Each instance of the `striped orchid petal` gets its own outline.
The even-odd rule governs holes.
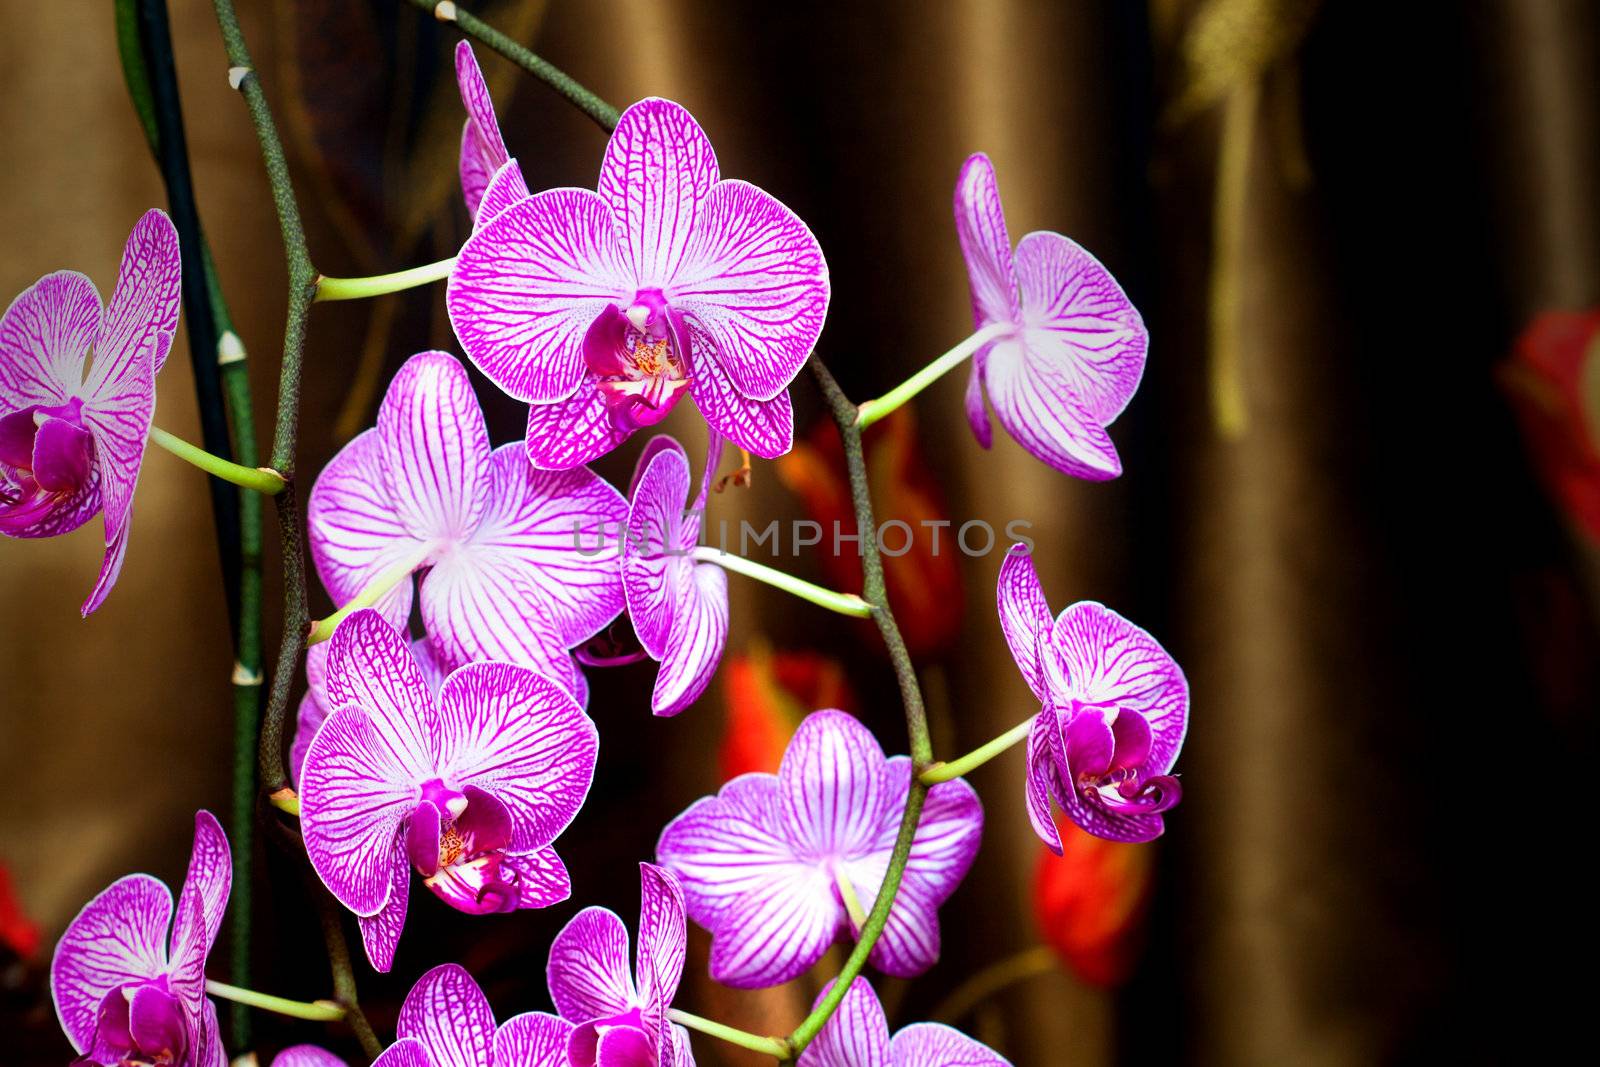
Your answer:
[[[543,1012],[529,1012],[512,1017],[501,1025],[495,1035],[493,1061],[495,1067],[533,1067],[564,1064],[573,1025],[558,1016]]]
[[[906,1027],[896,1033],[891,1043],[890,1060],[892,1067],[1010,1067],[1010,1062],[986,1046],[950,1027],[935,1023],[918,1023]]]
[[[642,427],[657,424],[687,391],[714,430],[758,456],[781,456],[793,443],[793,415],[785,390],[817,343],[830,299],[827,266],[813,234],[790,209],[757,187],[738,180],[721,180],[713,148],[701,127],[681,105],[652,97],[624,111],[610,139],[595,192],[559,188],[527,198],[513,159],[500,165],[485,187],[475,226],[452,271],[448,302],[453,327],[468,357],[508,394],[530,404],[528,450],[535,467],[556,470],[590,462]],[[474,162],[471,182],[479,182],[487,161]]]
[[[498,448],[491,458],[489,506],[464,551],[499,558],[524,573],[565,647],[576,646],[603,630],[624,609],[616,532],[626,520],[628,505],[618,490],[584,467],[557,472],[534,470],[520,442]]]
[[[704,563],[681,572],[677,604],[671,632],[652,694],[652,709],[655,715],[666,717],[677,714],[689,706],[704,693],[720,662],[726,643],[729,625],[729,611],[726,573],[714,564]]]
[[[297,1045],[283,1049],[272,1059],[272,1067],[348,1067],[344,1060],[317,1046],[311,1045]]]
[[[391,381],[378,414],[377,428],[384,454],[382,473],[400,523],[419,541],[447,541],[465,537],[475,529],[488,505],[490,447],[482,413],[463,365],[448,353],[433,351],[411,356]]]
[[[414,536],[403,522],[383,474],[386,462],[381,435],[376,428],[364,431],[347,443],[321,471],[311,491],[307,516],[311,554],[321,582],[337,605],[351,601],[378,577],[416,556],[426,543]],[[413,583],[408,579],[398,582],[373,605],[393,626],[401,626],[410,616],[413,600]]]
[[[584,375],[583,339],[600,312],[634,290],[622,261],[612,215],[605,202],[588,190],[558,189],[537,194],[508,208],[472,235],[462,248],[448,282],[447,304],[457,337],[469,359],[502,390],[524,402],[546,404],[566,400],[577,390]]]
[[[477,983],[467,971],[457,964],[448,963],[433,968],[419,978],[403,1002],[396,1025],[397,1038],[415,1040],[426,1049],[433,1067],[490,1067],[496,1034],[496,1025],[491,1007]]]
[[[739,394],[754,400],[771,400],[786,389],[814,348],[825,320],[830,293],[827,267],[818,243],[804,223],[787,206],[746,181],[724,180],[711,189],[700,212],[688,256],[671,285],[673,307],[696,317],[715,344],[712,352]],[[697,364],[704,361],[696,350]]]
[[[868,851],[877,841],[893,798],[882,749],[871,733],[852,716],[838,710],[824,710],[808,715],[792,737],[778,773],[786,834],[810,851],[822,855],[852,855]]]
[[[458,88],[468,116],[463,131],[459,165],[462,188],[469,214],[476,215],[485,189],[491,178],[509,159],[494,111],[488,88],[469,42],[463,40],[457,44],[455,59]]]
[[[203,810],[196,815],[196,830],[187,879],[175,910],[168,886],[147,875],[131,875],[118,880],[87,904],[62,935],[51,962],[50,981],[59,1021],[73,1047],[90,1063],[157,1062],[162,1055],[178,1054],[173,1067],[218,1067],[225,1062],[217,1030],[215,1008],[205,996],[205,962],[227,902],[232,870],[228,844],[215,817]]]
[[[491,177],[474,212],[473,227],[475,231],[495,219],[507,209],[526,199],[531,195],[516,159],[508,159]]]
[[[598,193],[613,215],[635,283],[634,288],[664,288],[677,277],[695,235],[697,218],[719,174],[715,153],[705,133],[685,108],[671,101],[649,97],[624,110],[609,141],[599,177]]]
[[[0,411],[20,411],[36,405],[59,406],[80,393],[85,367],[99,331],[102,309],[100,296],[92,281],[81,273],[63,270],[45,276],[16,296],[0,320]]]
[[[505,663],[473,663],[459,669],[446,679],[440,693],[440,752],[438,768],[454,781],[490,792],[509,809],[514,829],[510,847],[516,851],[544,848],[564,830],[579,810],[592,783],[599,736],[593,723],[568,693],[530,670]]]
[[[1026,546],[1015,545],[1007,554],[1000,568],[997,601],[1002,632],[1017,665],[1034,694],[1042,701],[1049,698],[1039,651],[1040,638],[1049,634],[1053,620],[1039,580],[1031,554]]]
[[[857,977],[852,982],[834,1013],[800,1057],[799,1067],[890,1067],[890,1035],[886,1017],[879,1000],[866,979]],[[819,1004],[837,984],[830,980],[816,998]]]
[[[629,954],[629,941],[626,927],[622,919],[607,908],[591,907],[582,910],[558,933],[551,946],[547,968],[547,982],[551,998],[562,1018],[577,1023],[623,1014],[632,1009],[638,1001]]]
[[[89,1051],[94,1041],[97,1013],[107,994],[127,983],[161,976],[167,968],[167,938],[173,910],[172,896],[166,885],[151,876],[136,873],[116,881],[82,908],[58,941],[51,967],[51,989],[60,1023],[69,1040],[79,1052]]]

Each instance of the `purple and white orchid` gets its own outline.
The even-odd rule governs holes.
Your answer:
[[[969,277],[974,320],[978,329],[1000,324],[1001,335],[976,353],[966,393],[966,411],[974,433],[985,449],[991,445],[991,429],[984,405],[984,390],[1002,425],[1028,452],[1060,471],[1086,479],[1105,480],[1121,474],[1120,458],[1105,428],[1125,408],[1141,379],[1149,338],[1141,317],[1111,274],[1086,250],[1062,234],[1038,230],[1022,237],[1013,254],[992,164],[984,153],[971,155],[960,172],[954,198],[956,226]]]
[[[349,1067],[343,1059],[317,1046],[309,1045],[296,1045],[282,1050],[273,1058],[271,1067]]]
[[[660,664],[652,696],[652,711],[660,717],[680,713],[702,694],[714,674],[726,644],[729,612],[726,572],[716,564],[695,559],[710,480],[715,471],[719,449],[715,436],[695,503],[688,503],[693,477],[687,455],[678,441],[664,435],[653,438],[642,452],[635,470],[623,547],[622,576],[629,618],[643,650]]]
[[[207,811],[196,814],[194,841],[188,871],[174,912],[171,892],[163,882],[146,874],[126,875],[90,901],[69,925],[56,946],[50,969],[51,990],[60,1024],[79,1056],[77,1063],[118,1067],[129,1064],[159,1064],[165,1067],[220,1067],[227,1062],[219,1036],[215,1006],[205,995],[205,961],[221,924],[231,886],[232,869],[229,845],[217,820]]]
[[[397,1022],[397,1040],[375,1060],[372,1067],[544,1067],[566,1063],[566,1045],[572,1026],[549,1013],[533,1012],[518,1015],[497,1026],[490,1004],[475,980],[459,964],[447,963],[426,972],[406,995]]]
[[[1011,1067],[1008,1060],[951,1027],[932,1023],[913,1024],[900,1030],[891,1040],[883,1007],[869,983],[864,978],[856,977],[834,1013],[799,1059],[799,1067]],[[835,985],[830,981],[817,998],[819,1003]]]
[[[571,1025],[567,1059],[541,1062],[569,1063],[574,1067],[693,1067],[688,1031],[669,1020],[668,1009],[679,985],[685,961],[687,938],[683,892],[672,872],[652,864],[640,863],[641,900],[636,961],[630,964],[628,931],[621,918],[607,908],[588,907],[573,917],[552,943],[547,970],[548,990],[561,1017]]]
[[[1053,620],[1028,549],[1014,545],[1001,567],[998,585],[998,607],[1001,626],[1017,665],[1042,706],[1027,737],[1027,804],[1034,831],[1058,855],[1063,849],[1052,816],[1051,799],[1083,830],[1106,839],[1134,842],[1151,840],[1163,833],[1163,814],[1182,798],[1178,779],[1171,774],[1186,733],[1189,697],[1186,679],[1173,658],[1146,632],[1097,602],[1078,602]]]
[[[615,546],[603,536],[624,522],[628,505],[619,492],[586,468],[551,473],[532,469],[519,442],[491,450],[482,412],[461,362],[444,352],[424,352],[406,361],[388,387],[375,426],[350,441],[324,469],[312,490],[308,512],[312,555],[325,587],[338,603],[345,604],[370,587],[393,583],[374,605],[393,626],[405,627],[414,596],[408,572],[425,571],[419,593],[423,620],[438,660],[449,668],[487,659],[534,667],[584,701],[587,693],[581,673],[567,650],[603,630],[620,612],[624,602]],[[583,549],[582,541],[602,541],[599,551]]]
[[[458,54],[458,72],[470,116],[462,154],[463,189],[469,203],[478,195],[477,230],[463,246],[449,280],[447,304],[464,352],[497,386],[530,406],[526,447],[536,467],[559,470],[590,462],[642,428],[657,424],[687,394],[715,432],[763,458],[782,455],[793,445],[793,413],[786,390],[818,340],[829,300],[828,271],[820,248],[805,224],[778,200],[747,182],[721,178],[715,154],[703,130],[684,107],[663,99],[643,99],[623,112],[607,147],[596,191],[563,187],[528,197],[515,161],[507,157],[476,64]],[[482,174],[493,166],[493,177],[476,193]]]
[[[575,817],[592,783],[598,742],[596,727],[567,692],[527,668],[500,662],[471,663],[446,676],[435,700],[405,638],[375,611],[355,611],[336,629],[328,655],[325,690],[332,713],[316,732],[301,768],[301,826],[311,864],[336,898],[357,915],[369,958],[380,972],[389,968],[405,919],[411,867],[434,894],[460,911],[479,914],[549,906],[570,895],[570,877],[551,844]]]
[[[873,735],[853,717],[836,709],[810,714],[794,733],[777,774],[750,773],[727,782],[715,797],[702,798],[665,827],[657,847],[658,860],[674,872],[682,884],[690,917],[713,934],[709,971],[718,981],[740,988],[766,987],[792,979],[811,967],[841,935],[856,936],[859,922],[878,894],[897,835],[911,779],[912,763],[906,756],[887,759]],[[928,969],[940,956],[938,909],[960,883],[977,855],[983,823],[982,803],[967,782],[957,778],[929,789],[907,865],[886,926],[869,959],[883,973],[910,978]]]
[[[96,584],[81,609],[86,617],[103,603],[117,579],[125,557],[134,494],[155,407],[155,378],[170,350],[179,315],[181,273],[177,233],[166,213],[152,209],[140,219],[127,240],[112,301],[104,310],[94,284],[80,272],[60,271],[45,276],[15,298],[0,319],[0,535],[23,538],[50,537],[77,529],[98,512],[103,512],[105,552]]]

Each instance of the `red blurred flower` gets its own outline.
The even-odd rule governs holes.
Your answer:
[[[1517,339],[1512,358],[1500,368],[1500,377],[1512,400],[1540,477],[1563,509],[1593,540],[1600,541],[1600,376],[1600,311],[1578,312],[1550,311],[1537,315]]]
[[[914,656],[925,657],[947,652],[959,635],[964,607],[956,529],[951,525],[944,498],[920,448],[911,407],[902,407],[865,431],[864,449],[876,520],[880,527],[887,591],[906,644]],[[840,551],[833,551],[833,529],[837,522],[842,537],[857,533],[840,435],[832,420],[820,420],[809,435],[776,463],[778,476],[801,500],[811,518],[822,526],[823,569],[829,585],[843,591],[860,593],[862,586],[861,562],[851,542],[843,542]]]
[[[27,959],[33,956],[40,943],[40,929],[24,912],[14,892],[8,868],[0,863],[0,947],[21,958]]]
[[[1035,917],[1044,940],[1076,975],[1089,984],[1109,988],[1123,983],[1132,972],[1140,950],[1152,879],[1153,851],[1149,845],[1124,843],[1094,837],[1058,814],[1056,823],[1064,851],[1060,857],[1041,846],[1034,882]]]
[[[857,704],[840,665],[830,658],[812,652],[776,653],[759,640],[745,653],[727,655],[722,666],[724,696],[728,721],[718,755],[724,781],[749,772],[775,773],[794,730],[806,715],[821,708],[851,709]]]

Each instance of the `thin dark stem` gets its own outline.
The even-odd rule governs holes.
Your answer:
[[[342,908],[325,887],[318,885],[311,889],[317,904],[325,944],[328,951],[335,999],[346,1011],[346,1019],[367,1056],[374,1059],[382,1053],[382,1044],[359,1005],[348,943],[344,933]]]
[[[314,902],[329,961],[335,1001],[345,1009],[345,1020],[351,1027],[368,1059],[376,1059],[382,1053],[382,1045],[359,1004],[351,957],[343,924],[343,909],[308,864],[298,863],[297,868],[306,892]],[[275,820],[268,823],[269,832],[287,852],[297,856],[304,856],[304,842],[297,831]]]
[[[229,79],[244,98],[255,128],[280,225],[288,275],[288,301],[271,464],[291,485],[275,497],[284,571],[284,621],[279,654],[264,715],[258,752],[260,786],[270,794],[288,785],[283,751],[283,726],[308,622],[304,551],[294,480],[303,355],[307,317],[315,292],[316,272],[312,264],[283,148],[271,111],[230,0],[214,0],[229,65]]]
[[[138,0],[138,31],[155,123],[157,158],[167,190],[170,213],[180,237],[184,313],[200,417],[204,450],[230,461],[233,454],[216,352],[218,331],[208,290],[199,216],[189,171],[186,141],[165,0]],[[214,478],[208,482],[220,554],[231,629],[237,630],[240,523],[238,494],[234,487]]]
[[[504,33],[449,1],[441,3],[436,0],[408,0],[413,6],[433,14],[442,21],[452,22],[466,35],[494,50],[552,88],[607,131],[613,130],[619,120],[620,112],[590,90]]]
[[[261,786],[270,793],[287,786],[283,740],[284,721],[308,626],[305,558],[295,474],[303,356],[308,314],[315,294],[316,272],[312,264],[281,140],[230,0],[214,0],[217,16],[230,67],[228,80],[243,96],[254,124],[281,229],[288,276],[288,299],[271,464],[287,481],[286,489],[275,496],[282,561],[284,592],[284,625],[257,752]],[[360,1008],[349,950],[343,932],[341,910],[322,886],[312,888],[319,909],[336,998],[346,1007],[349,1021],[366,1054],[374,1058],[382,1047]],[[301,865],[309,883],[309,867]]]
[[[874,606],[873,616],[884,639],[900,687],[915,771],[895,844],[880,889],[855,946],[827,995],[789,1036],[792,1063],[834,1014],[852,982],[861,972],[888,919],[905,870],[929,787],[914,777],[933,760],[924,705],[916,673],[888,601],[881,557],[875,539],[868,535],[863,542],[864,599]],[[872,508],[856,405],[849,401],[825,366],[814,357],[810,364],[842,435],[858,531],[865,533],[876,529]]]
[[[209,452],[227,443],[230,429],[237,462],[252,468],[259,462],[244,345],[237,338],[199,217],[186,148],[186,138],[174,65],[166,0],[117,0],[119,46],[129,91],[168,191],[169,205],[180,237],[187,332],[202,414],[202,431]],[[229,962],[232,984],[251,987],[251,935],[255,804],[255,748],[260,709],[261,629],[261,496],[212,479],[213,512],[234,634],[235,666],[232,674],[234,735],[233,790],[230,835],[234,864]],[[251,1043],[249,1010],[238,1004],[231,1007],[230,1030],[235,1046],[247,1049]],[[215,414],[224,410],[225,424],[218,435]]]

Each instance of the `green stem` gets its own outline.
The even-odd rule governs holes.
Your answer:
[[[320,302],[372,298],[425,285],[447,278],[456,263],[452,258],[389,274],[355,278],[336,278],[323,276],[317,279],[315,301]]]
[[[945,374],[968,359],[983,346],[995,340],[1013,328],[1010,323],[993,323],[980,329],[926,366],[897,387],[877,398],[867,401],[860,405],[855,421],[859,428],[864,429],[896,410]]]
[[[150,426],[149,437],[151,442],[200,469],[220,479],[264,495],[274,495],[282,491],[286,484],[285,479],[273,470],[246,467],[214,455],[156,426]]]
[[[783,1059],[789,1055],[789,1047],[782,1039],[757,1035],[707,1019],[672,1007],[668,1012],[669,1018],[678,1024],[746,1049]]]
[[[952,761],[935,763],[920,774],[920,780],[930,786],[962,776],[987,762],[1026,739],[1036,716],[1031,716],[1002,734],[976,749]]]
[[[340,622],[357,610],[371,607],[424,563],[434,550],[432,543],[423,545],[420,549],[380,572],[349,601],[329,616],[315,622],[311,627],[305,643],[308,647],[322,642],[330,638]]]
[[[710,563],[757,580],[830,610],[853,617],[866,618],[872,615],[873,607],[857,595],[833,591],[760,563],[708,546],[700,546],[692,551],[691,557],[697,561]]]
[[[270,796],[287,785],[283,728],[308,623],[305,554],[294,482],[305,335],[316,279],[280,137],[238,21],[232,0],[213,0],[229,66],[228,81],[243,96],[256,133],[279,222],[288,276],[288,293],[275,423],[270,464],[289,484],[274,497],[284,582],[283,631],[257,748],[259,787]],[[307,864],[300,868],[318,903],[335,993],[365,1053],[375,1059],[383,1047],[358,1005],[353,970],[337,904],[315,880]]]
[[[313,1021],[336,1021],[344,1018],[347,1012],[340,1004],[330,1001],[303,1002],[270,995],[209,979],[205,983],[206,992],[210,995],[241,1004],[296,1018]]]
[[[828,993],[788,1037],[789,1057],[785,1062],[792,1064],[833,1015],[852,983],[862,971],[873,948],[884,930],[907,864],[929,787],[919,779],[912,779],[896,840],[877,896],[857,936],[857,942]],[[924,704],[913,663],[888,602],[881,555],[874,540],[863,541],[863,598],[874,608],[873,615],[884,641],[901,691],[913,764],[920,774],[932,761],[932,751]],[[810,364],[842,435],[852,495],[858,530],[877,530],[874,520],[856,405],[852,404],[824,365],[814,357]]]
[[[459,8],[452,0],[409,0],[413,6],[431,13],[441,21],[453,23],[465,34],[494,50],[552,88],[607,131],[614,129],[620,116],[620,112],[590,90],[507,35],[468,12]]]

